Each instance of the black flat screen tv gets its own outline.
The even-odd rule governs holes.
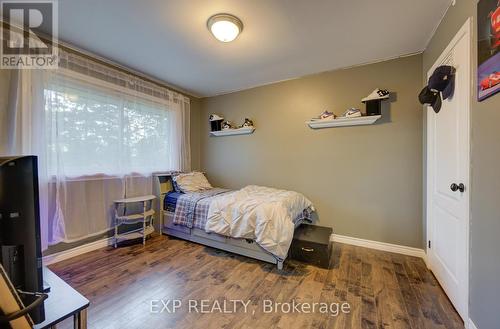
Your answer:
[[[19,157],[0,157],[0,260],[15,288],[22,291],[31,292],[43,292],[43,287],[39,205],[37,156],[21,156]],[[33,321],[38,324],[44,320],[44,311],[43,304],[29,313]],[[25,305],[31,304],[30,296],[26,296],[23,301]]]

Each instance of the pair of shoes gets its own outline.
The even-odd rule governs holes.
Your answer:
[[[311,119],[311,121],[322,121],[333,120],[337,117],[334,113],[327,111],[325,111],[316,117]],[[344,112],[341,116],[342,117],[359,117],[362,115],[359,109],[353,108],[351,108]]]
[[[240,128],[249,127],[253,127],[253,125],[254,125],[252,120],[247,118],[246,117],[244,122],[240,127]]]
[[[222,123],[222,130],[235,129],[250,127],[253,127],[253,122],[251,119],[245,118],[245,120],[243,124],[239,126],[237,126],[233,125],[230,121],[227,121],[227,120]]]
[[[226,120],[227,121],[223,121],[222,126],[221,125],[222,130],[226,130],[233,129],[235,128],[231,122]]]
[[[380,100],[389,98],[389,91],[384,89],[380,89],[376,88],[371,94],[366,97],[362,99],[363,104],[364,103],[368,101],[376,100]]]
[[[342,117],[347,117],[345,118],[354,117],[361,117],[362,115],[360,110],[355,108],[350,108],[352,109],[349,109],[342,114]]]
[[[311,119],[311,121],[327,120],[331,120],[335,119],[336,115],[333,112],[325,111],[318,116]]]

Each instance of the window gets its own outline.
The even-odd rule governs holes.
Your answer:
[[[47,146],[48,164],[52,175],[63,175],[67,177],[78,177],[90,175],[121,175],[135,173],[147,173],[174,169],[172,150],[175,115],[160,99],[154,100],[138,93],[134,94],[124,88],[118,89],[106,83],[91,81],[87,78],[82,80],[59,76],[51,80],[44,91],[47,133],[49,142]]]

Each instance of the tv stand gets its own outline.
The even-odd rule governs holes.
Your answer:
[[[48,297],[45,301],[45,321],[34,326],[34,329],[46,329],[53,328],[62,321],[73,316],[75,329],[87,329],[87,310],[90,304],[89,300],[82,295],[70,286],[49,269],[45,267],[43,268],[44,290],[47,283],[51,290],[48,293]]]
[[[49,293],[50,291],[50,286],[45,279],[44,281],[43,279],[43,293]]]

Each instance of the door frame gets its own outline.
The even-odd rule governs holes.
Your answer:
[[[470,245],[469,241],[470,237],[470,209],[471,187],[470,181],[471,173],[471,125],[472,89],[474,85],[472,59],[473,40],[472,29],[472,18],[468,18],[464,25],[460,29],[426,74],[428,79],[433,71],[446,60],[447,56],[450,52],[463,37],[468,38],[468,50],[466,56],[467,57],[468,75],[467,79],[469,91],[466,96],[467,100],[466,105],[465,118],[468,129],[466,147],[466,156],[467,158],[465,171],[467,176],[462,179],[466,185],[467,193],[465,200],[466,204],[465,222],[466,228],[466,255],[464,255],[467,267],[465,285],[464,289],[466,301],[465,305],[464,324],[468,329],[469,319],[469,285],[470,263],[469,257],[470,251],[469,249]],[[431,167],[430,155],[434,149],[428,135],[429,116],[427,116],[425,132],[426,140],[426,235],[426,241],[425,245],[426,255],[426,264],[428,268],[430,264],[428,260],[429,250],[429,246],[428,241],[433,237],[432,230],[433,225],[431,212],[432,206],[431,176],[428,174]],[[432,110],[430,106],[425,107],[426,112]]]

